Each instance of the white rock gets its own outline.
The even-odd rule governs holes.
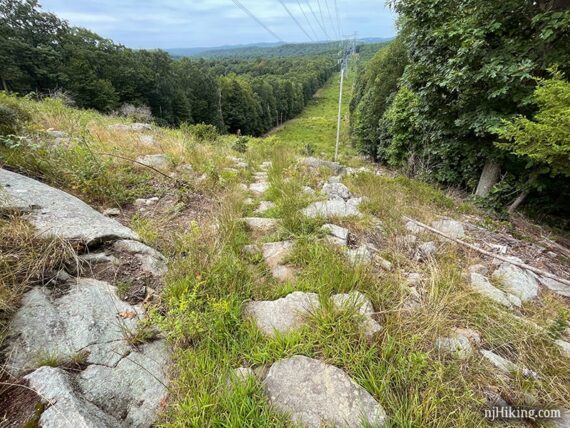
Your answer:
[[[335,162],[328,161],[312,157],[308,157],[301,160],[301,163],[307,166],[312,169],[325,168],[332,170],[334,174],[338,175],[344,173],[344,168],[339,164]]]
[[[412,273],[408,273],[406,276],[406,284],[409,286],[416,286],[420,285],[420,284],[423,279],[423,277],[421,273],[413,272]]]
[[[406,230],[414,234],[420,233],[424,232],[424,228],[423,228],[412,221],[407,221],[405,225]]]
[[[350,191],[343,183],[325,183],[321,191],[326,195],[327,195],[329,199],[334,200],[338,199],[341,200],[348,200],[352,196]]]
[[[435,344],[436,348],[441,352],[452,354],[456,356],[460,359],[465,359],[473,354],[473,349],[470,342],[469,338],[465,335],[452,332],[451,336],[445,337],[438,337]]]
[[[279,265],[283,264],[293,251],[294,245],[294,241],[282,241],[278,242],[268,243],[262,245],[262,253],[265,261],[270,268],[274,268]]]
[[[296,274],[296,270],[292,266],[286,265],[279,265],[271,269],[272,276],[276,279],[281,282],[292,281],[295,279]]]
[[[509,263],[502,263],[497,270],[493,272],[492,277],[502,285],[506,291],[518,297],[523,301],[527,301],[537,297],[539,288],[538,282],[533,274]]]
[[[238,367],[240,368],[233,369],[228,379],[228,384],[237,383],[245,383],[252,379],[256,378],[255,372],[252,368],[248,367]]]
[[[154,154],[152,155],[147,155],[140,157],[136,159],[140,164],[152,167],[158,169],[164,170],[169,168],[170,164],[165,154]]]
[[[337,238],[342,241],[343,241],[346,246],[346,244],[348,240],[349,234],[350,233],[348,229],[342,227],[334,224],[326,224],[321,227],[321,229],[333,237]]]
[[[14,210],[26,213],[25,219],[38,229],[40,236],[56,236],[66,240],[80,241],[89,245],[119,238],[138,239],[136,233],[114,220],[103,215],[75,197],[45,184],[21,175],[0,168],[0,191],[3,195],[0,199],[0,209]]]
[[[319,299],[316,293],[293,292],[285,297],[272,301],[256,301],[247,303],[245,309],[245,314],[253,319],[263,334],[270,336],[274,336],[277,332],[284,334],[299,328],[304,324],[307,317],[319,307]]]
[[[570,297],[570,286],[563,283],[550,278],[543,277],[539,277],[540,283],[547,288],[555,293],[565,297]]]
[[[309,186],[304,186],[303,189],[303,193],[307,195],[314,195],[316,193],[314,189]]]
[[[441,232],[453,238],[459,239],[465,237],[464,229],[462,223],[451,219],[444,219],[432,222],[431,226]]]
[[[513,372],[520,371],[525,377],[538,378],[537,373],[525,368],[521,367],[510,361],[504,358],[499,355],[487,350],[480,350],[481,354],[494,366],[502,372],[506,374],[510,374]]]
[[[348,201],[340,200],[316,201],[302,211],[304,215],[311,218],[320,217],[342,217],[359,216],[363,215],[359,212],[358,207],[360,201],[355,201],[352,199]]]
[[[331,300],[336,309],[343,310],[351,309],[355,310],[364,317],[364,330],[366,337],[371,338],[381,331],[382,327],[372,316],[374,313],[374,309],[372,304],[368,298],[363,294],[357,291],[353,291],[349,293],[332,295]]]
[[[490,282],[485,276],[475,272],[470,273],[471,286],[478,292],[483,295],[500,304],[510,308],[514,305],[515,306],[520,307],[522,304],[519,298],[513,295],[508,294],[494,286]]]
[[[362,245],[355,249],[350,249],[346,250],[346,255],[349,260],[352,264],[362,264],[369,263],[372,258],[372,254],[368,247],[364,245]]]
[[[257,182],[259,183],[254,183],[250,184],[249,189],[251,191],[255,194],[257,195],[261,195],[267,191],[271,185],[267,182]]]
[[[252,217],[248,217],[242,219],[242,220],[250,230],[257,232],[264,233],[270,233],[276,230],[279,222],[275,219],[265,218]]]
[[[377,256],[376,259],[378,263],[379,266],[383,269],[387,271],[391,271],[393,268],[393,264],[389,261],[379,256]]]
[[[118,208],[110,208],[103,211],[103,215],[110,217],[120,216],[121,212],[122,211]]]
[[[482,264],[477,264],[469,267],[469,271],[473,273],[477,273],[485,276],[488,275],[489,271],[488,267]]]
[[[570,358],[570,343],[562,340],[556,340],[555,343],[558,347],[563,355],[569,358]]]
[[[433,257],[437,251],[437,248],[434,242],[430,241],[431,242],[426,242],[418,246],[416,257],[417,260],[421,261],[429,259]]]
[[[386,413],[377,401],[365,390],[353,381],[348,375],[338,368],[307,357],[299,355],[275,362],[270,369],[264,382],[264,386],[270,402],[275,409],[284,413],[290,414],[295,423],[308,428],[319,428],[324,426],[345,427],[355,427],[365,425],[371,427],[383,427],[386,420]]]
[[[276,204],[270,201],[261,201],[259,206],[254,212],[257,214],[263,214],[270,210],[271,209],[275,208]]]

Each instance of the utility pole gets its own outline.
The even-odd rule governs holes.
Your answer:
[[[344,73],[345,61],[343,57],[343,62],[341,66],[340,86],[339,101],[337,128],[336,141],[334,161],[336,162],[338,158],[338,154],[340,138],[341,117],[342,109],[342,99],[343,91]]]

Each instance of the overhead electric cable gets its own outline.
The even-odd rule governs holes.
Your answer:
[[[343,30],[341,23],[341,21],[338,7],[337,0],[334,0],[334,8],[336,17],[337,25],[339,33],[339,39],[341,39],[342,38]]]
[[[318,18],[311,4],[311,0],[307,0],[307,5],[308,5],[312,15],[313,15],[313,17],[321,29],[324,35],[325,35],[325,39],[329,39],[329,37],[327,33],[325,28],[322,23]]]
[[[305,11],[304,8],[303,8],[300,0],[297,0],[297,1],[299,8],[304,16],[311,30],[315,37],[315,41],[317,41],[319,40],[319,36],[312,24],[312,23]]]
[[[285,43],[286,42],[274,32],[266,25],[259,19],[247,8],[242,4],[241,4],[239,0],[232,0],[235,5],[237,6],[244,12],[254,20],[281,43]]]
[[[322,10],[322,8],[320,0],[317,0],[321,22],[326,35],[327,35],[327,38],[331,39],[328,32],[326,31],[326,27],[327,27],[325,22]]]
[[[278,0],[289,15],[296,24],[309,39],[309,40],[313,41],[313,39],[310,35],[302,26],[297,19],[291,12],[284,1],[282,0]]]
[[[336,26],[336,24],[334,20],[333,22],[332,15],[330,9],[329,4],[327,0],[324,0],[328,17],[329,22],[331,23],[331,27],[334,35],[335,37],[339,37],[338,34],[338,29]]]

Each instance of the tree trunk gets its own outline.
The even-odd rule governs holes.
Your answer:
[[[508,212],[509,214],[513,214],[524,201],[528,195],[529,194],[529,190],[524,190],[515,200],[508,208]]]
[[[501,165],[497,162],[491,159],[488,159],[485,164],[476,190],[475,195],[479,197],[483,197],[487,196],[493,187],[498,181],[500,176]]]
[[[8,92],[8,88],[6,80],[5,80],[3,76],[2,79],[2,86],[4,91]]]

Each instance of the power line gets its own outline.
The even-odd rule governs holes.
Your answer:
[[[312,41],[313,41],[313,39],[309,34],[302,26],[296,18],[291,12],[283,0],[278,0],[286,11],[296,24],[308,38]]]
[[[303,8],[300,0],[297,0],[297,1],[299,8],[304,16],[311,30],[315,37],[315,41],[319,41],[319,37],[313,26],[311,21],[308,16],[305,12],[304,8]]]
[[[307,3],[312,14],[315,20],[321,29],[324,35],[325,35],[325,39],[330,39],[325,27],[324,26],[322,21],[320,20],[319,19],[313,8],[311,4],[311,0],[307,0]]]
[[[339,29],[335,28],[335,24],[332,18],[331,12],[330,11],[329,4],[327,0],[324,0],[327,12],[329,22],[331,23],[331,27],[333,31],[333,32],[338,38],[338,30]]]
[[[317,0],[318,7],[321,21],[326,35],[327,35],[327,38],[331,39],[328,32],[326,30],[326,26],[323,13],[322,10],[322,8],[320,0]]]
[[[337,25],[339,32],[339,39],[343,38],[342,37],[343,31],[341,23],[341,21],[338,8],[337,0],[334,0],[334,8],[336,17]]]
[[[242,4],[241,4],[239,0],[232,0],[235,5],[237,6],[244,12],[254,20],[268,32],[280,42],[284,43],[286,42],[282,39],[266,25],[259,19],[248,9]]]

